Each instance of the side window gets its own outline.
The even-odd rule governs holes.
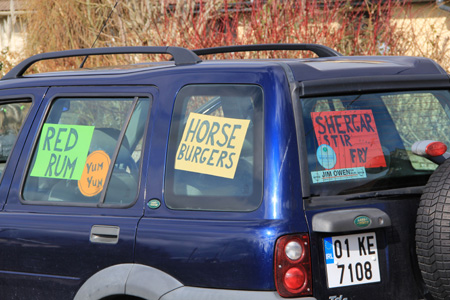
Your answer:
[[[25,121],[26,117],[31,106],[31,101],[26,99],[17,101],[15,101],[12,103],[2,103],[0,106],[0,175],[2,174],[7,160],[11,152],[13,146],[15,142],[20,129]]]
[[[251,85],[193,85],[185,87],[179,92],[175,104],[170,132],[169,146],[165,180],[165,200],[168,207],[174,209],[197,210],[237,211],[250,211],[255,209],[260,205],[262,194],[262,156],[263,146],[262,142],[263,122],[263,94],[260,87]]]
[[[149,98],[60,98],[53,101],[51,108],[43,125],[33,155],[24,184],[23,197],[26,202],[32,202],[60,204],[71,204],[127,206],[135,202],[138,189],[141,150],[150,103]]]

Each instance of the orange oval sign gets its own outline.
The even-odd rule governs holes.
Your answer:
[[[80,191],[84,196],[91,197],[96,195],[100,193],[105,185],[105,181],[108,171],[110,164],[110,159],[107,153],[101,150],[93,152],[87,157],[83,172],[80,179],[78,181],[78,186]]]

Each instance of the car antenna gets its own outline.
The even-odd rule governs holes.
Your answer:
[[[95,48],[94,47],[100,35],[106,26],[107,23],[111,17],[112,14],[116,7],[120,1],[121,0],[117,0],[115,3],[115,4],[111,10],[106,20],[104,21],[102,26],[96,38],[91,47],[91,48]],[[86,55],[79,67],[80,69],[84,67],[85,62],[87,61],[88,55]]]

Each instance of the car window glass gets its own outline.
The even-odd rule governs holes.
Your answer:
[[[106,204],[126,206],[134,202],[137,194],[142,143],[149,107],[149,98],[59,98],[53,102],[48,115],[42,127],[25,181],[23,192],[24,201],[36,201],[59,204],[72,203],[91,205],[96,204]]]
[[[411,152],[412,143],[425,140],[436,140],[450,145],[450,117],[449,113],[450,95],[449,91],[416,91],[414,92],[400,92],[323,97],[301,99],[307,146],[309,172],[311,183],[311,191],[313,195],[334,195],[424,185],[436,165],[430,161]]]
[[[432,135],[434,140],[445,142],[449,140],[450,134],[449,104],[445,101],[441,104],[436,96],[432,93],[416,93],[412,94],[402,93],[403,94],[388,95],[382,96],[383,101],[391,116],[397,130],[407,150],[417,141],[424,140],[429,140]],[[414,169],[419,170],[432,170],[436,169],[437,165],[426,158],[415,155],[410,151],[406,151],[409,159]],[[406,106],[412,113],[405,113]]]
[[[24,100],[19,102],[15,101],[14,103],[7,103],[0,105],[0,175],[2,174],[8,158],[14,145],[20,129],[25,121],[26,117],[31,106],[31,102],[28,100]]]
[[[262,184],[262,92],[258,86],[236,85],[191,85],[183,88],[177,96],[170,133],[168,157],[166,166],[167,170],[165,178],[165,199],[168,206],[173,209],[207,210],[248,211],[256,209],[261,202]]]

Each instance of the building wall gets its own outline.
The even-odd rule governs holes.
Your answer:
[[[24,46],[24,40],[26,32],[26,28],[24,23],[20,15],[13,17],[10,15],[0,15],[0,50],[2,53],[11,51],[12,52],[21,52]]]
[[[392,22],[395,22],[399,36],[400,34],[402,39],[398,39],[401,49],[406,50],[406,55],[417,56],[423,56],[431,58],[435,60],[450,72],[450,12],[441,9],[433,2],[429,3],[414,3],[409,7],[401,9],[396,9]]]

